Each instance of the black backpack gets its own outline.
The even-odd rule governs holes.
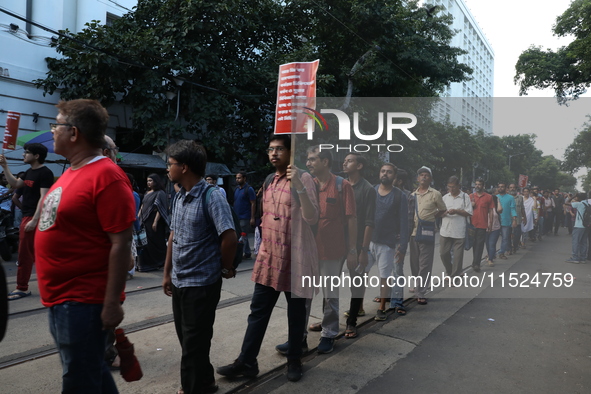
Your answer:
[[[585,228],[591,228],[591,208],[588,203],[587,203],[583,201],[582,203],[584,207],[584,211],[581,215],[582,219],[582,223]]]
[[[208,209],[208,204],[211,194],[216,186],[212,185],[207,185],[205,190],[202,195],[202,205],[206,221],[213,226],[215,226],[212,219],[209,214]],[[242,242],[238,242],[234,259],[233,266],[235,270],[242,261],[243,255],[244,245]],[[232,206],[229,206],[231,212],[235,230],[236,231],[237,239],[240,240],[242,231],[240,224],[240,221]]]

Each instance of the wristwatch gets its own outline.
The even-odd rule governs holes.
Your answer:
[[[223,275],[229,274],[228,273],[232,270],[229,270],[224,268],[223,267],[221,271]]]
[[[299,194],[303,194],[306,193],[307,190],[305,186],[300,190],[295,189],[297,190],[295,191]]]

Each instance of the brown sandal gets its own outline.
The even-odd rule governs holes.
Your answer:
[[[358,337],[358,333],[357,332],[356,327],[349,325],[347,327],[344,335],[346,339],[352,339]]]

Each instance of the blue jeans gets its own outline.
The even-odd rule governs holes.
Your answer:
[[[391,296],[390,307],[393,308],[399,307],[403,308],[404,288],[397,285],[397,282],[395,282],[391,292]],[[394,275],[396,279],[404,276],[404,269],[403,271],[404,263],[404,259],[399,259],[400,261],[396,260],[394,263]]]
[[[574,228],[572,235],[572,254],[571,259],[579,261],[585,262],[587,257],[587,248],[588,250],[586,228]]]
[[[496,246],[502,229],[498,229],[491,232],[487,232],[486,235],[485,239],[487,250],[488,255],[488,259],[492,261],[496,258]]]
[[[104,359],[107,332],[102,329],[101,313],[103,304],[88,304],[73,302],[66,302],[49,308],[49,319],[50,331],[58,348],[63,368],[62,383],[62,393],[119,393],[110,371]]]
[[[499,252],[499,254],[503,254],[511,250],[511,239],[512,227],[510,226],[502,226],[501,229],[501,235],[502,239],[501,244],[501,248]]]

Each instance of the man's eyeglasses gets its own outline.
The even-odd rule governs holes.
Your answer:
[[[168,169],[169,169],[174,165],[183,166],[183,164],[181,163],[171,163],[170,162],[166,163],[167,170]]]
[[[275,150],[277,153],[281,153],[285,151],[286,149],[286,148],[282,146],[278,146],[276,147],[270,147],[266,149],[266,151],[268,154],[272,154]]]
[[[59,126],[65,126],[70,127],[74,126],[72,124],[62,123],[50,123],[50,128],[52,131],[56,129]]]
[[[106,150],[115,151],[113,152],[118,153],[120,148],[116,146],[114,147],[109,147],[105,148]]]

